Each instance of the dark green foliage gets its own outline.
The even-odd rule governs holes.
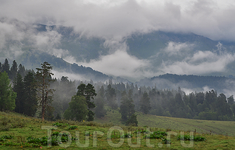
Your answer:
[[[14,92],[13,91],[11,87],[10,80],[8,77],[7,73],[5,72],[1,73],[0,74],[0,111],[5,111],[9,110],[11,111],[15,109],[15,103],[16,93]]]
[[[61,136],[59,132],[55,132],[51,134],[51,142],[52,146],[56,146],[60,144],[59,143],[63,142],[67,142],[68,141],[68,137],[69,135],[65,133],[62,133]],[[27,142],[30,143],[38,144],[41,145],[39,144],[46,146],[48,141],[48,137],[47,136],[40,138],[35,138],[31,136],[27,138]],[[71,140],[77,140],[77,138],[71,137]],[[59,139],[60,136],[60,141]]]
[[[155,131],[149,135],[147,135],[143,138],[156,139],[165,139],[164,135],[165,136],[167,136],[167,133],[163,131]]]
[[[2,72],[4,72],[5,71],[8,75],[9,77],[10,70],[10,66],[7,59],[5,59],[5,61],[3,65],[2,66]]]
[[[228,98],[227,97],[228,103],[229,105],[233,105],[234,104],[234,100],[233,95],[231,96]]]
[[[81,84],[77,87],[78,91],[77,92],[77,96],[84,96],[86,100],[86,102],[88,109],[87,117],[87,121],[93,121],[94,119],[94,114],[91,109],[94,108],[95,108],[95,104],[92,100],[95,98],[93,97],[97,95],[95,91],[94,86],[89,83],[86,85],[82,83],[83,84]]]
[[[179,135],[177,139],[180,140],[191,141],[189,140],[198,141],[204,141],[207,140],[203,137],[198,135],[199,136],[182,135]]]
[[[137,115],[133,114],[132,115],[126,122],[126,125],[129,125],[138,126]]]
[[[16,106],[15,111],[32,117],[35,115],[37,108],[37,101],[36,92],[35,81],[33,73],[29,72],[27,72],[29,73],[25,76],[24,81],[19,73],[17,73],[17,77],[14,82],[14,86],[13,90],[17,93],[16,102],[15,100]]]
[[[217,99],[215,103],[215,105],[218,115],[223,115],[221,116],[226,115],[227,115],[231,117],[233,115],[229,105],[226,100],[226,96],[224,94],[220,94]]]
[[[78,128],[78,126],[71,126],[67,129],[72,130],[73,130]]]
[[[200,119],[207,120],[217,120],[218,118],[218,114],[216,112],[210,111],[206,111],[208,112],[201,112],[198,114],[198,118]]]
[[[12,66],[10,70],[10,74],[9,77],[12,81],[13,80],[16,78],[18,69],[17,66],[17,64],[15,60],[14,59]]]
[[[23,78],[26,74],[26,70],[24,66],[20,64],[18,68],[19,68],[18,72]]]
[[[65,127],[69,125],[70,124],[65,123],[61,123],[57,122],[53,124],[53,126],[60,127]]]
[[[32,117],[35,116],[36,110],[37,112],[37,107],[38,103],[37,98],[36,81],[34,75],[32,72],[28,72],[26,76],[24,78],[24,108],[23,112],[25,115],[32,116]]]
[[[7,140],[5,139],[13,139],[15,137],[11,135],[5,135],[0,137],[0,142],[3,142]]]
[[[25,102],[25,97],[24,93],[25,93],[24,89],[24,85],[22,77],[20,74],[17,74],[17,77],[15,82],[14,85],[13,91],[17,93],[17,96],[15,100],[16,107],[15,108],[15,112],[22,113],[23,113],[25,108],[27,108],[23,105],[27,104]]]

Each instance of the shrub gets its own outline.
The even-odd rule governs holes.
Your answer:
[[[71,126],[70,125],[69,130],[73,130],[79,128],[76,126]]]
[[[53,126],[60,127],[65,127],[69,125],[68,123],[61,123],[57,122],[53,124]]]
[[[163,131],[154,131],[152,134],[144,136],[144,138],[157,139],[163,139],[165,135],[166,137],[167,135],[167,133]]]
[[[205,141],[206,139],[204,137],[200,136],[193,136],[192,138],[189,136],[191,135],[183,135],[185,136],[179,135],[177,139],[180,140],[188,140],[189,141],[190,139],[194,140],[195,141]]]

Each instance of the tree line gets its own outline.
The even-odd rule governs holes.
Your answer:
[[[196,119],[219,120],[235,120],[235,105],[233,95],[227,98],[223,93],[219,94],[213,90],[206,92],[193,92],[189,94],[184,93],[180,88],[174,90],[158,89],[157,86],[151,87],[139,86],[132,83],[113,83],[111,78],[107,83],[88,81],[74,81],[68,80],[68,77],[63,76],[59,79],[53,78],[52,67],[49,63],[45,62],[41,64],[41,68],[36,68],[36,72],[24,68],[20,63],[19,67],[15,61],[13,61],[11,68],[7,60],[2,64],[0,62],[0,90],[1,94],[0,99],[0,110],[5,111],[10,110],[30,116],[35,117],[39,117],[46,120],[65,119],[82,121],[84,120],[93,121],[95,117],[100,118],[105,117],[107,109],[119,110],[121,116],[120,120],[127,125],[138,125],[136,112],[141,112],[147,114]]]

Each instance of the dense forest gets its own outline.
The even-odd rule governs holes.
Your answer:
[[[123,124],[130,125],[128,124],[138,125],[136,112],[141,112],[144,114],[150,114],[154,115],[175,117],[196,119],[217,120],[235,120],[235,105],[233,96],[227,97],[222,93],[218,94],[215,90],[204,92],[194,92],[187,94],[178,87],[178,89],[158,89],[157,85],[152,87],[138,86],[132,83],[113,83],[112,78],[105,82],[81,81],[72,81],[68,79],[68,77],[63,76],[59,79],[53,78],[53,74],[51,73],[52,67],[49,63],[45,62],[41,64],[41,68],[36,68],[36,72],[33,70],[28,70],[23,66],[14,61],[10,67],[8,60],[6,58],[4,63],[0,63],[0,111],[13,111],[24,114],[28,116],[37,117],[48,120],[64,119],[81,121],[85,120],[89,121],[93,121],[95,117],[101,118],[105,117],[107,109],[119,110]]]

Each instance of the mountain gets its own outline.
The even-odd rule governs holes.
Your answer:
[[[151,71],[151,76],[168,73],[179,74],[211,75],[226,76],[235,74],[235,61],[234,56],[235,42],[227,41],[217,41],[192,33],[179,33],[159,31],[154,31],[147,33],[134,33],[118,42],[127,46],[126,50],[128,54],[138,60],[144,60],[150,66],[144,66],[144,68],[137,68],[137,70],[146,71]],[[66,62],[65,59],[71,57],[75,60],[69,62],[82,62],[80,64],[98,61],[103,56],[109,55],[117,49],[112,50],[107,44],[107,40],[100,37],[89,37],[82,33],[75,32],[73,28],[60,26],[49,26],[41,24],[37,24],[31,26],[16,22],[17,33],[18,38],[6,38],[5,45],[0,47],[1,51],[0,52],[1,58],[15,59],[30,69],[34,69],[40,65],[43,61],[47,61],[53,65],[56,70],[85,75],[86,77],[104,80],[110,77],[100,72],[93,70],[94,68],[85,67]],[[133,72],[137,74],[142,72]],[[204,67],[204,70],[200,69]]]

